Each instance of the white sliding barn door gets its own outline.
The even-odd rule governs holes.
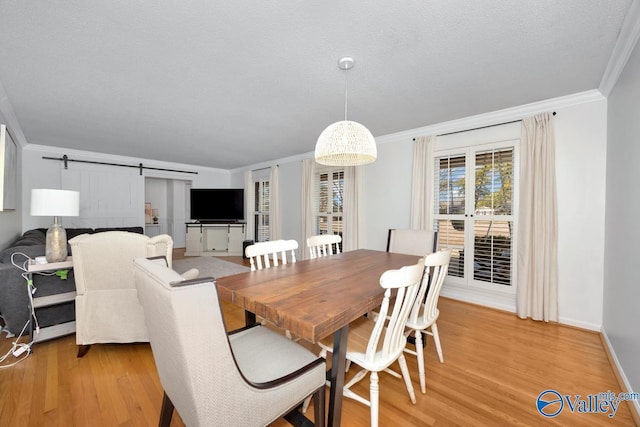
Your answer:
[[[75,163],[70,163],[68,169],[61,169],[61,178],[62,188],[80,192],[80,217],[63,218],[66,226],[99,228],[97,227],[128,227],[144,225],[144,177],[139,175],[139,169],[114,166]]]

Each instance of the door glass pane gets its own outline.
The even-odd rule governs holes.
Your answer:
[[[512,283],[511,267],[512,263],[512,233],[513,225],[512,221],[504,221],[476,220],[474,228],[474,279],[497,284],[510,286]]]
[[[457,157],[448,157],[440,158],[438,164],[438,209],[437,213],[444,214],[465,214],[465,176],[466,172],[465,161],[465,156],[459,156]]]
[[[318,234],[327,234],[328,230],[328,221],[326,216],[317,216],[316,230],[318,230]]]
[[[332,219],[332,230],[331,234],[337,234],[342,236],[343,228],[342,216],[333,216]]]
[[[332,212],[335,213],[343,213],[343,199],[344,177],[344,171],[333,172],[332,189],[333,187]]]
[[[448,272],[448,275],[458,277],[464,277],[464,221],[450,220],[438,220],[437,222],[439,249],[451,249],[452,251]]]
[[[475,215],[512,215],[513,153],[513,148],[508,149],[487,151],[476,154],[475,165]]]
[[[254,183],[255,213],[254,211],[254,231],[255,235],[254,238],[257,242],[269,240],[269,220],[270,198],[270,188],[269,181],[259,180]]]
[[[318,200],[319,206],[318,205],[319,212],[328,213],[329,203],[328,188],[329,176],[326,172],[319,175],[319,187]]]

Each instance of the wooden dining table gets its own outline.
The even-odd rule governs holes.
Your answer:
[[[281,265],[266,269],[217,278],[217,286],[219,297],[245,309],[247,324],[255,323],[257,315],[264,318],[278,326],[287,330],[293,335],[314,343],[332,334],[334,346],[331,369],[328,375],[331,384],[327,422],[331,426],[339,426],[341,422],[342,398],[346,360],[346,348],[349,323],[379,306],[384,293],[378,281],[384,271],[416,263],[420,257],[415,256],[360,249],[330,256]]]

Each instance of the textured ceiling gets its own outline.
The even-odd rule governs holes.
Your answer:
[[[606,67],[631,0],[565,0],[561,1],[449,0],[385,2],[329,0],[323,2],[250,0],[246,1],[34,1],[0,0],[0,81],[28,143],[115,154],[228,169],[313,151],[318,135],[329,124],[344,117],[344,72],[336,67],[339,57],[350,54],[357,62],[348,74],[348,118],[365,124],[376,137],[454,119],[597,88]]]

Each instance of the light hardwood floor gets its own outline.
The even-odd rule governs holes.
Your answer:
[[[627,403],[621,404],[614,418],[599,414],[573,414],[566,407],[557,418],[545,419],[536,411],[536,398],[543,390],[554,389],[563,394],[585,395],[608,391],[621,392],[598,334],[560,325],[521,320],[511,314],[443,298],[440,302],[441,317],[438,322],[445,359],[444,365],[438,362],[433,342],[429,340],[426,353],[427,394],[420,394],[415,358],[406,355],[417,396],[417,405],[411,404],[402,380],[382,373],[380,377],[380,426],[431,426],[435,425],[488,426],[534,426],[538,425],[577,426],[632,426],[635,422]],[[0,426],[157,426],[162,391],[148,344],[112,345],[94,345],[84,358],[77,360],[74,335],[34,345],[34,354],[14,367],[0,370]],[[369,421],[369,408],[346,398],[343,407],[343,426],[367,426]],[[229,330],[243,325],[243,312],[236,307],[224,302],[223,309]],[[353,389],[366,396],[368,392],[368,377]],[[0,338],[0,351],[4,355],[12,340]],[[176,413],[171,426],[183,426]],[[239,257],[223,259],[240,263],[247,262]],[[286,426],[287,422],[280,420],[273,425]],[[352,368],[347,378],[357,370]],[[313,417],[311,408],[306,415]]]

